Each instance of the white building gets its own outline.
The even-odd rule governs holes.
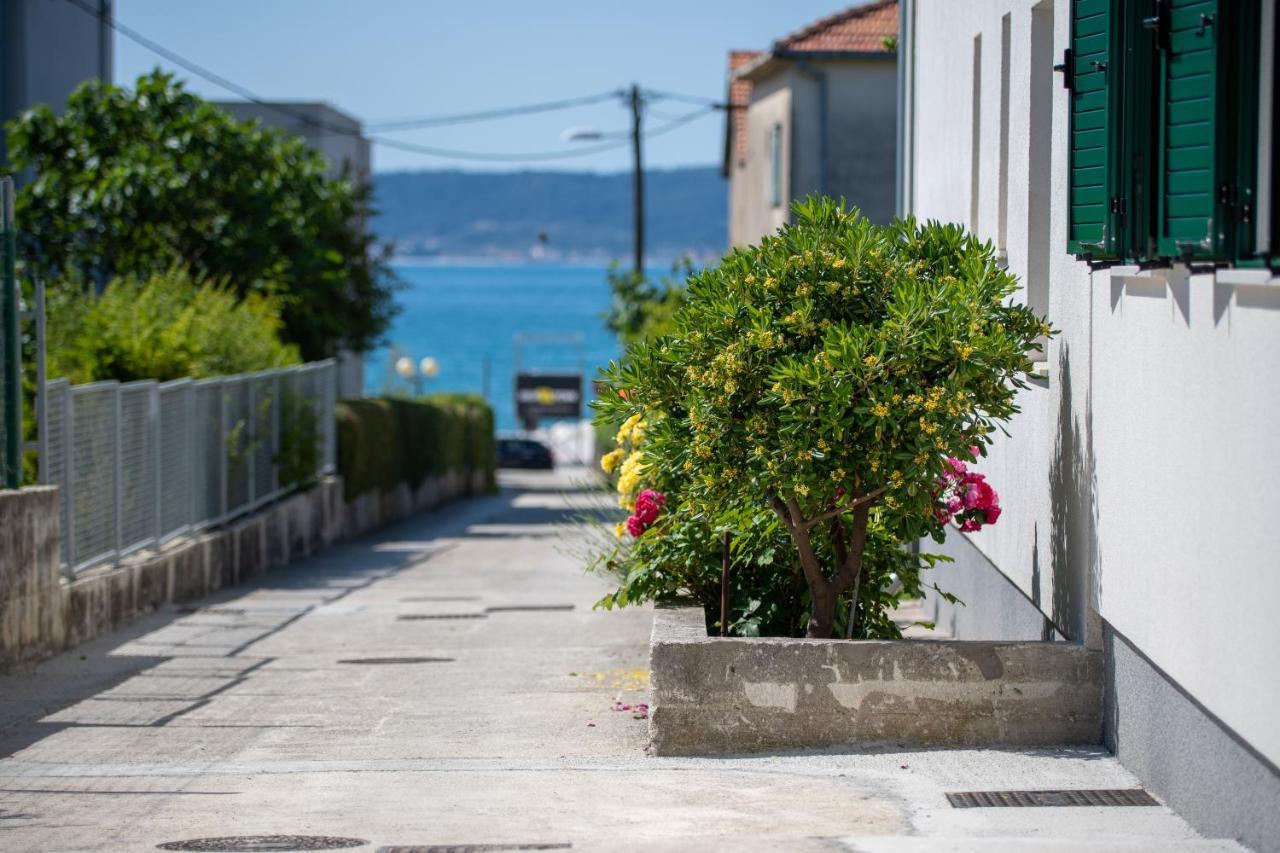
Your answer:
[[[962,222],[996,245],[1023,283],[1022,297],[1060,331],[1048,344],[1044,377],[1020,395],[1021,411],[982,466],[1006,509],[998,525],[968,537],[953,531],[944,549],[958,561],[937,571],[937,580],[967,603],[938,611],[961,638],[1065,637],[1103,650],[1107,666],[1104,742],[1146,787],[1210,837],[1235,837],[1257,850],[1280,850],[1280,541],[1275,509],[1280,478],[1280,286],[1274,165],[1276,0],[903,0],[901,37],[903,108],[900,204],[918,217]]]
[[[753,244],[788,221],[791,203],[813,193],[844,198],[873,221],[886,223],[894,214],[894,164],[896,145],[896,53],[892,45],[898,29],[898,0],[874,0],[826,17],[780,40],[764,51],[732,51],[729,58],[731,111],[727,121],[723,173],[729,180],[729,239],[733,246]]]
[[[347,177],[358,184],[368,185],[371,173],[370,141],[363,136],[362,122],[325,102],[276,102],[258,103],[243,101],[219,101],[214,103],[240,121],[259,120],[263,126],[279,129],[301,137],[310,148],[324,155],[329,164],[328,175],[333,178]],[[364,355],[343,350],[338,356],[338,393],[343,399],[364,396]]]

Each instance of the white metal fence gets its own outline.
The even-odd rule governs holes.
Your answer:
[[[63,379],[47,384],[47,432],[40,445],[41,482],[60,486],[63,566],[72,574],[239,516],[282,495],[310,477],[336,470],[336,368],[332,359],[295,367],[206,380],[102,382],[72,387]],[[282,450],[293,460],[286,471]],[[314,441],[315,447],[298,447]]]

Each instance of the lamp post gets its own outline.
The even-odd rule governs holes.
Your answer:
[[[423,396],[426,381],[433,379],[439,374],[439,364],[436,358],[430,356],[424,357],[416,366],[412,358],[403,356],[395,362],[395,370],[402,377],[413,382],[415,398]]]

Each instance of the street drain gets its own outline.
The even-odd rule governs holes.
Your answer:
[[[220,837],[171,842],[157,845],[158,849],[181,851],[223,851],[227,853],[259,853],[263,851],[313,851],[352,848],[367,845],[368,841],[361,839],[323,836],[276,835]]]
[[[408,664],[452,662],[456,659],[444,657],[374,657],[370,658],[343,659],[337,662],[343,664],[370,665],[385,665]]]
[[[534,612],[557,611],[571,611],[575,609],[575,605],[569,604],[554,604],[552,605],[519,605],[495,606],[486,608],[486,612],[490,613],[509,612]]]
[[[571,849],[572,843],[512,843],[510,844],[465,844],[443,845],[413,846],[388,846],[379,848],[375,853],[486,853],[490,851],[533,850],[548,850]]]
[[[472,613],[450,614],[404,614],[396,617],[401,621],[442,620],[454,620],[483,619],[487,618],[487,613]]]
[[[1041,790],[986,791],[947,793],[946,796],[953,808],[1002,807],[1068,807],[1085,806],[1096,807],[1159,806],[1158,802],[1142,789],[1084,789],[1080,790]]]

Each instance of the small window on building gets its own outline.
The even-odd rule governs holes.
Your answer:
[[[768,151],[770,159],[769,188],[770,205],[775,208],[781,206],[783,202],[782,179],[782,127],[781,123],[775,123],[770,130]]]

